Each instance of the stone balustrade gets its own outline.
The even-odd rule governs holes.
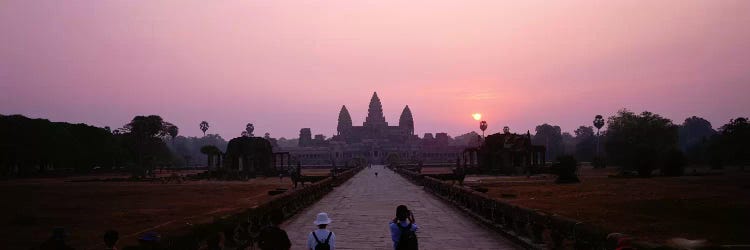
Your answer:
[[[238,248],[254,244],[261,229],[269,224],[269,216],[272,211],[282,211],[286,219],[319,200],[336,186],[346,181],[364,168],[358,167],[341,172],[334,176],[326,178],[318,182],[274,196],[268,200],[256,206],[239,213],[217,218],[211,223],[194,225],[164,234],[161,242],[164,249],[178,249],[183,250],[198,249],[209,237],[223,231],[226,236],[226,246],[232,248]]]
[[[550,214],[539,210],[531,209],[515,205],[495,199],[483,193],[475,191],[467,187],[452,184],[429,176],[421,175],[415,172],[399,168],[390,168],[416,185],[421,185],[425,190],[446,201],[456,206],[479,221],[527,248],[534,249],[614,249],[618,239],[611,237],[607,237],[611,232],[599,227],[554,214]],[[632,244],[639,249],[671,249],[664,246],[647,242],[636,241]]]

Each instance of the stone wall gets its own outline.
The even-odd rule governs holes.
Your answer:
[[[316,183],[307,185],[302,188],[291,190],[273,197],[269,200],[256,206],[239,213],[217,218],[211,223],[194,225],[176,231],[163,234],[161,242],[163,249],[175,249],[186,250],[197,249],[210,237],[224,231],[226,239],[226,246],[232,248],[250,245],[257,241],[258,232],[265,226],[269,224],[269,216],[272,211],[282,210],[286,219],[315,202],[335,188],[364,168],[358,167],[341,172],[334,177],[329,177]]]
[[[423,186],[425,190],[454,205],[482,223],[494,229],[508,238],[512,239],[523,246],[530,249],[616,249],[617,238],[606,238],[611,232],[599,227],[554,214],[546,213],[542,211],[518,206],[495,199],[485,194],[463,186],[454,185],[428,176],[421,175],[415,172],[403,169],[391,168],[397,173],[417,185]],[[636,242],[632,244],[639,249],[671,249],[663,246],[647,242]]]

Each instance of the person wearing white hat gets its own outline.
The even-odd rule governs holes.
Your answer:
[[[307,245],[310,250],[335,250],[335,234],[325,228],[332,222],[327,213],[322,212],[316,215],[316,219],[313,223],[319,228],[311,232],[308,237]]]

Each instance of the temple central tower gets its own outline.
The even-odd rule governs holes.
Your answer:
[[[368,110],[368,114],[362,126],[369,127],[387,127],[388,125],[383,114],[382,106],[379,98],[375,91],[370,102]]]

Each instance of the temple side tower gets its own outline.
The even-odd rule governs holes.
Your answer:
[[[353,126],[351,117],[345,105],[341,108],[338,119],[337,134],[340,135],[348,134],[352,127]]]
[[[399,127],[403,128],[409,136],[414,134],[414,123],[411,111],[410,110],[408,105],[406,105],[401,114],[399,121]]]

